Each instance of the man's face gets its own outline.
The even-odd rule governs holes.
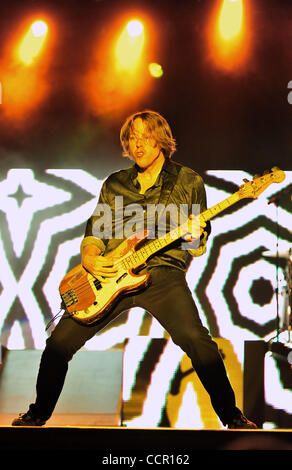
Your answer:
[[[129,137],[129,147],[130,153],[139,167],[143,169],[146,169],[153,164],[153,163],[160,154],[161,150],[154,138],[150,133],[148,129],[147,124],[140,118],[136,118],[133,123],[133,127],[131,131]]]

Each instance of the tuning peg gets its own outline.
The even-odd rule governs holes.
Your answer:
[[[271,173],[270,172],[270,170],[265,170],[263,173],[263,175]]]
[[[260,175],[259,174],[255,174],[253,177],[253,180],[260,177]]]
[[[273,166],[275,167],[272,167],[272,171],[276,171],[280,170],[277,166]]]

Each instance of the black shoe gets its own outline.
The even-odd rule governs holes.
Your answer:
[[[19,418],[14,419],[12,423],[12,426],[43,426],[46,422],[46,421],[31,414],[32,413],[26,412],[28,413],[20,413],[18,417]]]
[[[228,424],[228,429],[257,429],[257,425],[251,421],[246,418],[243,414],[241,414],[235,418],[229,423]]]

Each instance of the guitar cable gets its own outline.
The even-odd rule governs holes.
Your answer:
[[[61,314],[61,313],[66,311],[61,304],[61,308],[59,312],[50,320],[46,326],[45,331],[47,331],[51,325]],[[67,312],[67,316],[64,316],[64,318],[71,318],[74,314],[75,313],[71,313]]]

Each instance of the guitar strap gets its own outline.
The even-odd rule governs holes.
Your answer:
[[[178,178],[181,168],[181,166],[175,164],[169,163],[167,164],[172,166],[174,171],[171,172],[167,171],[166,172],[162,186],[162,188],[158,203],[158,209],[156,212],[156,227],[158,227],[158,224],[166,209],[170,195],[172,192],[177,182]]]

